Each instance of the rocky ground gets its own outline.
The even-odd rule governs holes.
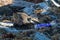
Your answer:
[[[45,27],[44,28],[42,27],[42,28],[36,30],[34,27],[35,27],[35,24],[44,23],[44,22],[47,23],[47,22],[51,22],[57,20],[58,22],[60,22],[60,17],[59,16],[60,16],[60,8],[57,8],[57,7],[52,7],[52,6],[50,7],[51,9],[48,10],[48,12],[50,12],[51,14],[48,14],[48,15],[42,15],[40,14],[43,10],[38,9],[38,11],[35,12],[35,15],[33,11],[33,14],[32,15],[28,15],[29,14],[21,10],[22,9],[25,8],[27,6],[29,8],[31,7],[31,5],[36,5],[34,3],[26,2],[26,1],[22,1],[22,0],[14,0],[14,1],[11,0],[7,0],[6,1],[4,0],[3,1],[1,0],[1,2],[0,3],[2,4],[0,5],[1,7],[0,8],[1,10],[0,10],[0,13],[2,17],[0,19],[1,22],[2,20],[7,20],[10,21],[19,25],[16,25],[14,27],[11,27],[11,28],[14,28],[17,29],[19,32],[18,33],[16,32],[17,34],[16,34],[13,32],[12,34],[7,32],[8,30],[6,31],[3,29],[2,28],[0,29],[0,38],[3,38],[1,40],[5,39],[4,40],[33,40],[33,37],[35,36],[34,33],[37,33],[37,35],[39,34],[37,32],[41,32],[41,33],[44,33],[44,35],[46,35],[46,38],[51,39],[51,40],[59,40],[59,37],[60,37],[60,28],[59,28],[60,26],[58,26],[57,28],[55,26],[52,26],[52,27]],[[49,16],[50,15],[52,14],[52,15],[56,15],[57,16],[57,19],[56,18],[54,19]],[[8,4],[11,4],[11,5],[8,5]],[[35,17],[35,16],[38,16],[38,17]],[[23,28],[23,30],[21,30]],[[24,28],[26,28],[25,30]],[[28,28],[30,28],[29,30]],[[40,39],[39,38],[37,40]],[[43,37],[42,37],[43,40]],[[13,2],[13,3],[12,2]],[[12,3],[12,4],[11,3]],[[34,8],[34,7],[33,7]],[[39,13],[40,12],[40,13]],[[53,14],[52,13],[53,13]],[[22,25],[23,24],[23,25]],[[21,28],[21,29],[20,28]],[[32,29],[31,29],[32,28]],[[44,36],[45,37],[45,36]],[[35,38],[36,38],[36,37]]]

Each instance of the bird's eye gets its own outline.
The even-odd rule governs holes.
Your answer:
[[[30,18],[26,19],[29,21],[32,19]]]

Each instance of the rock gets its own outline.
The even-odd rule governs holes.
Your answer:
[[[50,7],[44,2],[36,4],[40,6],[38,7],[44,8],[42,9],[48,10]]]
[[[24,0],[29,2],[38,3],[43,2],[43,0]]]
[[[27,7],[22,10],[29,15],[32,15],[34,10],[35,9],[31,7]]]
[[[33,3],[32,3],[20,0],[16,0],[12,2],[14,3],[10,6],[16,6],[27,7],[32,7],[30,6],[35,4]]]
[[[26,7],[16,6],[11,6],[11,5],[8,7],[12,9],[14,13],[16,12],[20,12],[24,10],[21,10],[25,8]]]
[[[12,4],[13,1],[11,0],[0,0],[0,7],[6,5]]]
[[[40,32],[36,32],[34,35],[33,40],[52,40],[50,39],[44,34]]]
[[[4,7],[0,7],[0,15],[5,15],[3,14],[10,15],[13,13],[11,9],[7,6],[2,6]]]

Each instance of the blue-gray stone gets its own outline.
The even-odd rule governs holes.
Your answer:
[[[32,14],[34,9],[32,8],[27,7],[23,9],[25,13],[26,12],[29,16],[30,15]]]
[[[38,32],[37,33],[36,32],[33,40],[52,40],[50,39],[47,37],[45,37],[47,36],[42,33]]]
[[[49,6],[44,2],[36,4],[38,5],[42,8],[46,10],[50,9],[49,8]]]

